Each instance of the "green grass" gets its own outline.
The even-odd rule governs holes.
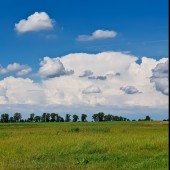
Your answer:
[[[83,123],[79,122],[77,123],[24,123],[0,124],[0,170],[27,170],[31,169],[36,170],[105,170],[168,170],[168,124],[164,122],[121,122]]]

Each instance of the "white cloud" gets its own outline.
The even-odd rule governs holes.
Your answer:
[[[32,31],[36,31],[47,30],[52,29],[54,26],[54,21],[49,17],[47,13],[43,12],[35,12],[35,13],[29,16],[28,17],[27,19],[23,19],[21,20],[16,24],[15,25],[15,30],[19,33],[23,33]]]
[[[112,71],[108,71],[106,74],[106,76],[112,77],[116,76],[120,76],[120,73],[116,73]]]
[[[83,94],[87,94],[96,93],[101,93],[101,92],[100,88],[93,85],[92,85],[88,87],[82,91]]]
[[[65,75],[70,75],[74,73],[74,71],[72,70],[66,70],[64,66],[60,60],[59,58],[54,58],[44,57],[44,58],[40,63],[39,75],[44,78],[50,78],[59,77]]]
[[[83,72],[83,73],[78,76],[80,77],[87,77],[93,75],[93,72],[90,70],[86,70],[84,71]]]
[[[133,86],[123,86],[125,87],[120,87],[120,90],[124,91],[125,94],[131,94],[142,93],[140,92]]]
[[[46,98],[44,94],[44,92],[42,88],[39,84],[35,83],[30,79],[16,78],[12,77],[8,77],[1,81],[0,82],[0,89],[4,89],[3,90],[0,95],[2,98],[2,96],[5,97],[5,101],[2,101],[8,104],[40,104],[45,103]],[[1,104],[1,100],[0,102]]]
[[[153,72],[151,79],[151,83],[152,81],[155,85],[156,90],[160,91],[161,92],[165,95],[168,95],[169,93],[169,83],[168,78],[169,72],[168,65],[168,61],[164,62],[166,63],[161,63],[157,64],[155,68],[152,70],[152,74]]]
[[[18,76],[22,76],[26,75],[32,71],[33,70],[29,67],[26,67],[22,69],[15,74]]]
[[[137,61],[137,57],[119,52],[102,52],[104,53],[93,54],[79,53],[71,54],[58,58],[45,57],[40,63],[39,73],[43,78],[47,78],[38,83],[36,83],[31,79],[8,77],[0,81],[0,104],[30,104],[43,105],[49,108],[53,107],[53,105],[62,106],[59,108],[63,108],[67,106],[74,108],[79,105],[83,109],[94,106],[97,108],[107,110],[108,107],[117,108],[127,108],[126,112],[130,111],[127,109],[134,107],[139,108],[168,108],[168,97],[157,91],[153,83],[151,83],[150,79],[153,75],[153,71],[159,63],[164,63],[169,59],[165,58],[159,60],[143,57],[139,65]],[[140,95],[124,95],[120,89],[122,87],[126,87],[127,85],[138,90],[135,91],[142,92]],[[85,73],[91,74],[92,72],[94,77],[101,75],[106,75],[107,79],[103,81],[94,79],[89,79]],[[78,77],[84,74],[84,78]],[[115,73],[119,73],[118,77]],[[166,84],[163,80],[162,84]],[[68,74],[70,76],[63,76]],[[74,68],[74,74],[72,74]],[[164,77],[162,73],[160,75]],[[84,71],[91,70],[88,72]]]
[[[115,31],[111,30],[112,31],[106,30],[97,30],[93,32],[92,35],[79,35],[77,39],[79,41],[90,41],[100,39],[114,38],[117,34]]]
[[[14,64],[10,64],[5,68],[4,69],[1,65],[0,68],[0,74],[6,74],[12,72],[17,72],[16,75],[19,76],[23,76],[31,72],[32,71],[31,67],[30,67],[26,65],[22,65],[18,63],[12,63]]]
[[[89,77],[88,78],[88,79],[95,80],[106,80],[108,78],[105,76],[91,76]]]

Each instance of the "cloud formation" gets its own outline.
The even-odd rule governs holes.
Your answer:
[[[16,72],[17,77],[18,76],[22,76],[26,75],[32,71],[31,67],[30,67],[27,65],[22,65],[18,63],[12,63],[14,64],[10,64],[5,68],[4,69],[1,65],[0,68],[0,74],[6,74],[12,72]]]
[[[40,68],[38,73],[41,77],[46,78],[50,78],[59,77],[65,75],[70,75],[74,73],[74,71],[72,70],[66,70],[64,66],[60,60],[59,58],[54,58],[44,57],[44,58],[40,63]]]
[[[0,103],[17,104],[35,104],[46,103],[46,98],[43,91],[41,86],[39,84],[32,82],[34,81],[28,78],[24,79],[25,78],[15,78],[11,76],[10,76],[1,81],[0,82],[0,100],[1,98]]]
[[[101,92],[100,88],[93,85],[92,85],[88,87],[81,92],[84,94],[88,94],[97,93],[101,93]]]
[[[28,17],[27,19],[23,19],[19,21],[19,22],[15,24],[15,30],[19,33],[24,33],[34,31],[48,30],[53,28],[54,26],[54,21],[50,18],[46,12],[35,12],[35,13],[29,16]]]
[[[162,94],[167,95],[169,94],[169,86],[168,77],[169,73],[168,64],[170,62],[166,61],[165,63],[161,63],[157,64],[155,68],[152,71],[151,83],[152,82],[153,82],[157,91],[160,91]]]
[[[162,93],[158,92],[150,78],[153,76],[153,70],[158,70],[159,64],[163,64],[169,59],[165,58],[158,60],[150,58],[142,57],[140,65],[137,61],[138,57],[132,55],[119,52],[103,52],[95,54],[79,53],[69,54],[60,58],[56,58],[44,57],[40,64],[38,75],[42,77],[42,81],[36,81],[36,77],[24,78],[13,77],[11,76],[0,80],[0,104],[28,104],[43,105],[51,107],[54,105],[61,106],[68,106],[70,107],[81,106],[81,108],[95,107],[101,111],[100,106],[105,109],[110,106],[117,108],[126,108],[128,113],[128,108],[136,106],[142,107],[159,108],[168,108],[168,97]],[[104,75],[108,78],[103,81],[91,79],[88,79],[88,74],[93,74],[94,78],[100,75]],[[164,72],[160,74],[160,70],[159,75],[155,72],[155,77],[165,77]],[[133,94],[141,92],[140,95],[123,95],[122,91],[128,94]],[[84,78],[80,77],[80,75],[87,76]],[[15,70],[12,66],[9,70]],[[127,85],[134,87],[127,88]],[[119,73],[118,77],[115,73]],[[162,84],[166,83],[162,80]],[[122,90],[119,90],[121,86]]]
[[[93,75],[93,72],[90,70],[86,70],[84,71],[83,72],[83,73],[78,76],[80,77],[87,77]]]
[[[126,86],[124,87],[120,87],[120,90],[124,91],[125,94],[133,94],[140,93],[142,92],[138,92],[140,91],[133,86]]]
[[[89,77],[88,78],[88,79],[95,80],[106,80],[108,78],[105,76],[91,76]]]
[[[79,35],[77,39],[79,41],[90,41],[100,39],[114,38],[117,34],[115,31],[111,30],[112,31],[108,30],[97,30],[93,32],[92,35]]]

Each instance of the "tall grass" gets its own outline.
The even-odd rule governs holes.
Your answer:
[[[69,169],[78,170],[143,170],[164,170],[168,169],[168,124],[160,122],[115,122],[83,123],[80,122],[76,123],[32,123],[0,124],[0,170],[27,170],[31,169],[50,170],[55,169],[53,170],[61,169],[65,170]]]

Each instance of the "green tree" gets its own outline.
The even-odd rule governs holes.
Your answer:
[[[115,121],[119,121],[120,120],[119,116],[113,116],[113,120]]]
[[[9,115],[6,113],[4,114],[2,114],[1,117],[1,122],[4,123],[8,123],[9,119]]]
[[[52,114],[48,113],[46,115],[46,122],[50,122],[50,119],[51,115]]]
[[[145,119],[146,121],[150,121],[151,120],[150,116],[147,115]]]
[[[41,117],[41,121],[44,122],[46,122],[46,113],[43,113]]]
[[[56,120],[56,115],[58,114],[54,113],[51,113],[51,122],[55,122]]]
[[[76,115],[73,115],[73,122],[77,122],[79,119],[80,118]]]
[[[59,114],[56,113],[56,116],[55,121],[58,122],[59,122]]]
[[[41,118],[40,116],[35,116],[34,119],[35,122],[40,122]]]
[[[104,121],[112,121],[112,117],[114,117],[110,114],[104,116]]]
[[[123,121],[127,121],[127,118],[123,118]]]
[[[60,122],[64,122],[64,118],[60,116],[58,116],[59,123]]]
[[[14,122],[14,118],[12,117],[10,117],[9,120],[11,123]]]
[[[34,117],[35,115],[36,114],[32,113],[31,112],[29,120],[32,122],[34,121]]]
[[[103,121],[104,119],[104,113],[103,112],[99,112],[98,115],[98,119],[99,121]]]
[[[51,117],[50,113],[43,113],[42,117],[41,118],[42,122],[49,122],[50,121],[50,117]]]
[[[71,118],[70,120],[71,115],[70,114],[66,114],[65,121],[66,122],[70,122]]]
[[[21,113],[15,113],[14,116],[14,121],[16,122],[20,122],[21,118],[22,118]]]
[[[82,122],[86,122],[87,120],[87,115],[86,114],[82,114],[81,116],[81,120]]]
[[[119,118],[119,121],[123,121],[124,119],[121,115]]]
[[[95,122],[99,121],[98,114],[93,114],[92,118]]]

